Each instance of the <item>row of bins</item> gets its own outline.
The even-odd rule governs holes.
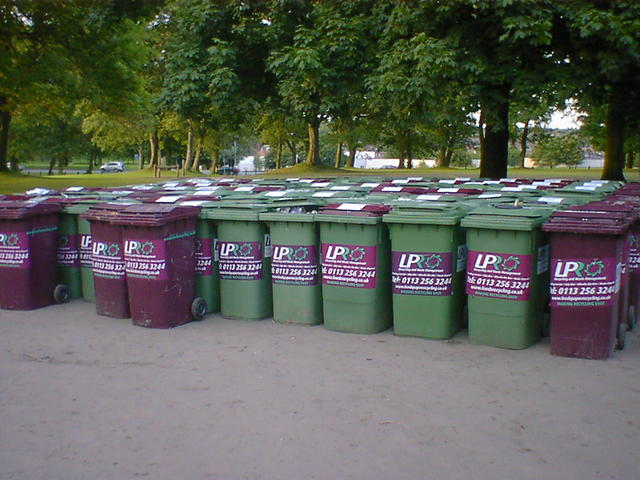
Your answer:
[[[629,261],[634,248],[637,223],[637,196],[621,196],[559,211],[507,203],[472,207],[463,203],[405,202],[392,209],[386,205],[361,203],[332,204],[318,210],[315,205],[276,209],[263,204],[229,205],[224,208],[202,208],[180,205],[79,203],[64,210],[56,203],[1,202],[0,207],[0,275],[4,285],[20,268],[29,283],[2,290],[1,308],[34,309],[52,302],[54,290],[59,302],[65,295],[95,301],[98,314],[132,319],[137,326],[169,328],[220,310],[223,317],[249,319],[273,318],[281,323],[324,324],[330,330],[358,333],[375,333],[393,326],[395,334],[440,339],[450,338],[468,322],[470,342],[514,349],[524,348],[538,341],[550,314],[552,354],[590,358],[607,358],[628,327],[636,322],[639,291],[637,264]],[[51,258],[36,260],[36,252],[50,254],[57,242],[59,276],[51,275]],[[23,256],[28,264],[16,266]],[[69,288],[56,284],[59,277]],[[46,269],[51,277],[44,283]]]

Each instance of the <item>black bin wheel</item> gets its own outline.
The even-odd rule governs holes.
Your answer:
[[[196,297],[193,301],[191,307],[191,311],[192,317],[196,320],[202,320],[206,316],[207,310],[207,305],[204,299],[200,297]]]
[[[626,332],[627,328],[626,323],[620,323],[619,325],[618,323],[617,336],[617,342],[616,346],[617,350],[622,350],[625,348],[626,342]]]
[[[67,286],[63,284],[58,284],[55,288],[53,294],[54,299],[56,303],[60,304],[67,303],[70,298],[70,294],[69,290]]]

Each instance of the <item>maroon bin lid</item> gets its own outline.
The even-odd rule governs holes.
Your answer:
[[[137,204],[128,206],[117,214],[113,220],[113,224],[128,226],[161,226],[169,223],[187,218],[197,217],[200,208],[196,206],[166,205],[158,204]]]
[[[108,222],[111,224],[119,212],[132,205],[133,204],[119,203],[102,203],[94,205],[81,214],[79,217],[90,221]]]
[[[62,207],[58,204],[38,202],[20,201],[0,201],[0,219],[20,219],[35,216],[53,214],[58,213]]]
[[[627,231],[634,218],[626,212],[603,211],[593,210],[578,210],[572,209],[555,211],[543,226],[543,230],[549,232],[557,232],[579,234],[614,235],[622,235]]]
[[[352,202],[354,203],[349,203],[329,204],[317,213],[319,214],[342,215],[361,216],[374,217],[381,216],[387,213],[391,210],[391,207],[381,204],[365,204]]]

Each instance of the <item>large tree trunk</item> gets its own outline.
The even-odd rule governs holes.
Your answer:
[[[308,121],[308,136],[309,146],[305,162],[309,166],[319,166],[320,162],[320,157],[319,153],[320,148],[319,137],[319,132],[320,120],[314,118]]]
[[[524,169],[525,167],[525,162],[527,147],[528,137],[528,133],[530,120],[528,118],[525,123],[521,134],[520,143],[519,168]]]
[[[298,163],[297,154],[297,147],[295,141],[291,140],[291,141],[287,140],[287,145],[291,153],[292,157],[292,164],[294,165]]]
[[[606,131],[606,144],[604,165],[601,179],[606,180],[625,180],[623,172],[624,164],[624,141],[625,119],[625,110],[624,105],[626,92],[620,85],[613,85],[610,94],[605,127]]]
[[[144,167],[144,163],[145,165],[143,154],[143,149],[142,145],[139,145],[138,148],[137,152],[138,154],[138,167],[141,171]]]
[[[413,167],[412,163],[413,159],[412,144],[411,134],[409,132],[407,135],[407,151],[406,166],[409,170]]]
[[[282,156],[283,146],[282,142],[278,142],[276,150],[275,168],[279,170],[282,166]]]
[[[193,122],[189,120],[188,123],[187,141],[185,158],[184,163],[184,170],[191,170],[193,167],[192,162],[193,164]]]
[[[405,152],[404,148],[401,148],[399,152],[399,156],[398,167],[400,169],[404,169],[405,167]]]
[[[149,139],[150,147],[150,165],[151,167],[160,165],[160,153],[158,133],[155,129],[150,135]]]
[[[199,171],[200,166],[200,162],[203,145],[203,140],[201,136],[197,137],[195,152],[193,161],[192,168],[195,171]]]
[[[216,173],[219,166],[219,161],[220,157],[218,148],[214,148],[211,153],[212,166],[211,167],[211,174],[215,174]]]
[[[345,166],[348,168],[354,168],[356,154],[357,148],[357,142],[350,142],[346,145],[348,146],[349,154]]]
[[[508,129],[509,123],[509,98],[510,86],[504,85],[497,88],[490,103],[491,115],[485,115],[485,128],[483,146],[481,153],[480,177],[495,179],[503,178],[507,176],[508,155],[509,133]],[[483,106],[483,109],[488,108]]]
[[[56,163],[56,159],[55,157],[51,157],[49,162],[48,175],[53,175],[53,173]]]
[[[336,169],[340,168],[341,167],[341,163],[343,152],[343,143],[339,141],[336,151],[335,159],[335,163],[334,165]]]
[[[0,167],[0,171],[8,171],[8,154],[9,132],[11,120],[11,112],[4,110],[0,110]],[[0,109],[6,104],[6,98],[0,97]]]

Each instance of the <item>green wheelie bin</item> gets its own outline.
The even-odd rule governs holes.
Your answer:
[[[271,241],[266,224],[259,220],[259,213],[267,211],[267,206],[259,204],[225,204],[221,201],[217,208],[203,208],[201,218],[214,221],[217,227],[218,240],[220,304],[221,315],[226,318],[257,320],[271,317],[273,313],[271,279]]]
[[[549,245],[546,233],[542,232],[541,227],[551,213],[550,209],[524,208],[509,204],[478,207],[461,220],[461,225],[466,229],[468,251],[466,285],[468,297],[468,320],[469,338],[472,343],[512,349],[523,349],[538,341],[545,321],[543,317],[548,316],[549,276]]]
[[[58,232],[58,246],[57,250],[58,270],[58,274],[61,282],[68,286],[70,299],[77,299],[82,298],[83,293],[81,275],[81,268],[79,250],[79,239],[76,216],[68,210],[73,206],[67,204],[59,215]]]
[[[376,333],[390,328],[392,324],[390,278],[390,268],[389,239],[386,224],[382,223],[382,216],[390,210],[388,206],[377,204],[342,203],[329,205],[316,214],[316,219],[320,224],[322,288],[324,326],[330,330],[343,332],[365,334]]]
[[[78,245],[80,272],[82,298],[86,301],[95,302],[95,292],[94,279],[92,267],[92,254],[91,227],[88,220],[79,216],[92,206],[102,201],[98,200],[88,200],[86,201],[81,201],[65,208],[65,212],[73,215],[76,224],[76,228],[78,235]]]
[[[199,217],[196,224],[196,242],[195,255],[196,265],[195,288],[196,296],[202,298],[206,301],[207,309],[207,313],[217,312],[220,311],[220,294],[219,267],[216,232],[216,227],[214,223],[203,218]]]
[[[268,212],[260,214],[260,219],[269,225],[273,250],[271,262],[271,272],[273,295],[273,318],[275,322],[308,325],[322,324],[322,290],[319,273],[319,238],[318,225],[314,221],[314,213],[300,213]]]
[[[448,339],[462,328],[465,302],[464,283],[464,271],[466,267],[466,240],[460,222],[467,210],[461,206],[433,203],[404,202],[382,218],[388,226],[391,240],[391,267],[394,334],[435,339]]]

